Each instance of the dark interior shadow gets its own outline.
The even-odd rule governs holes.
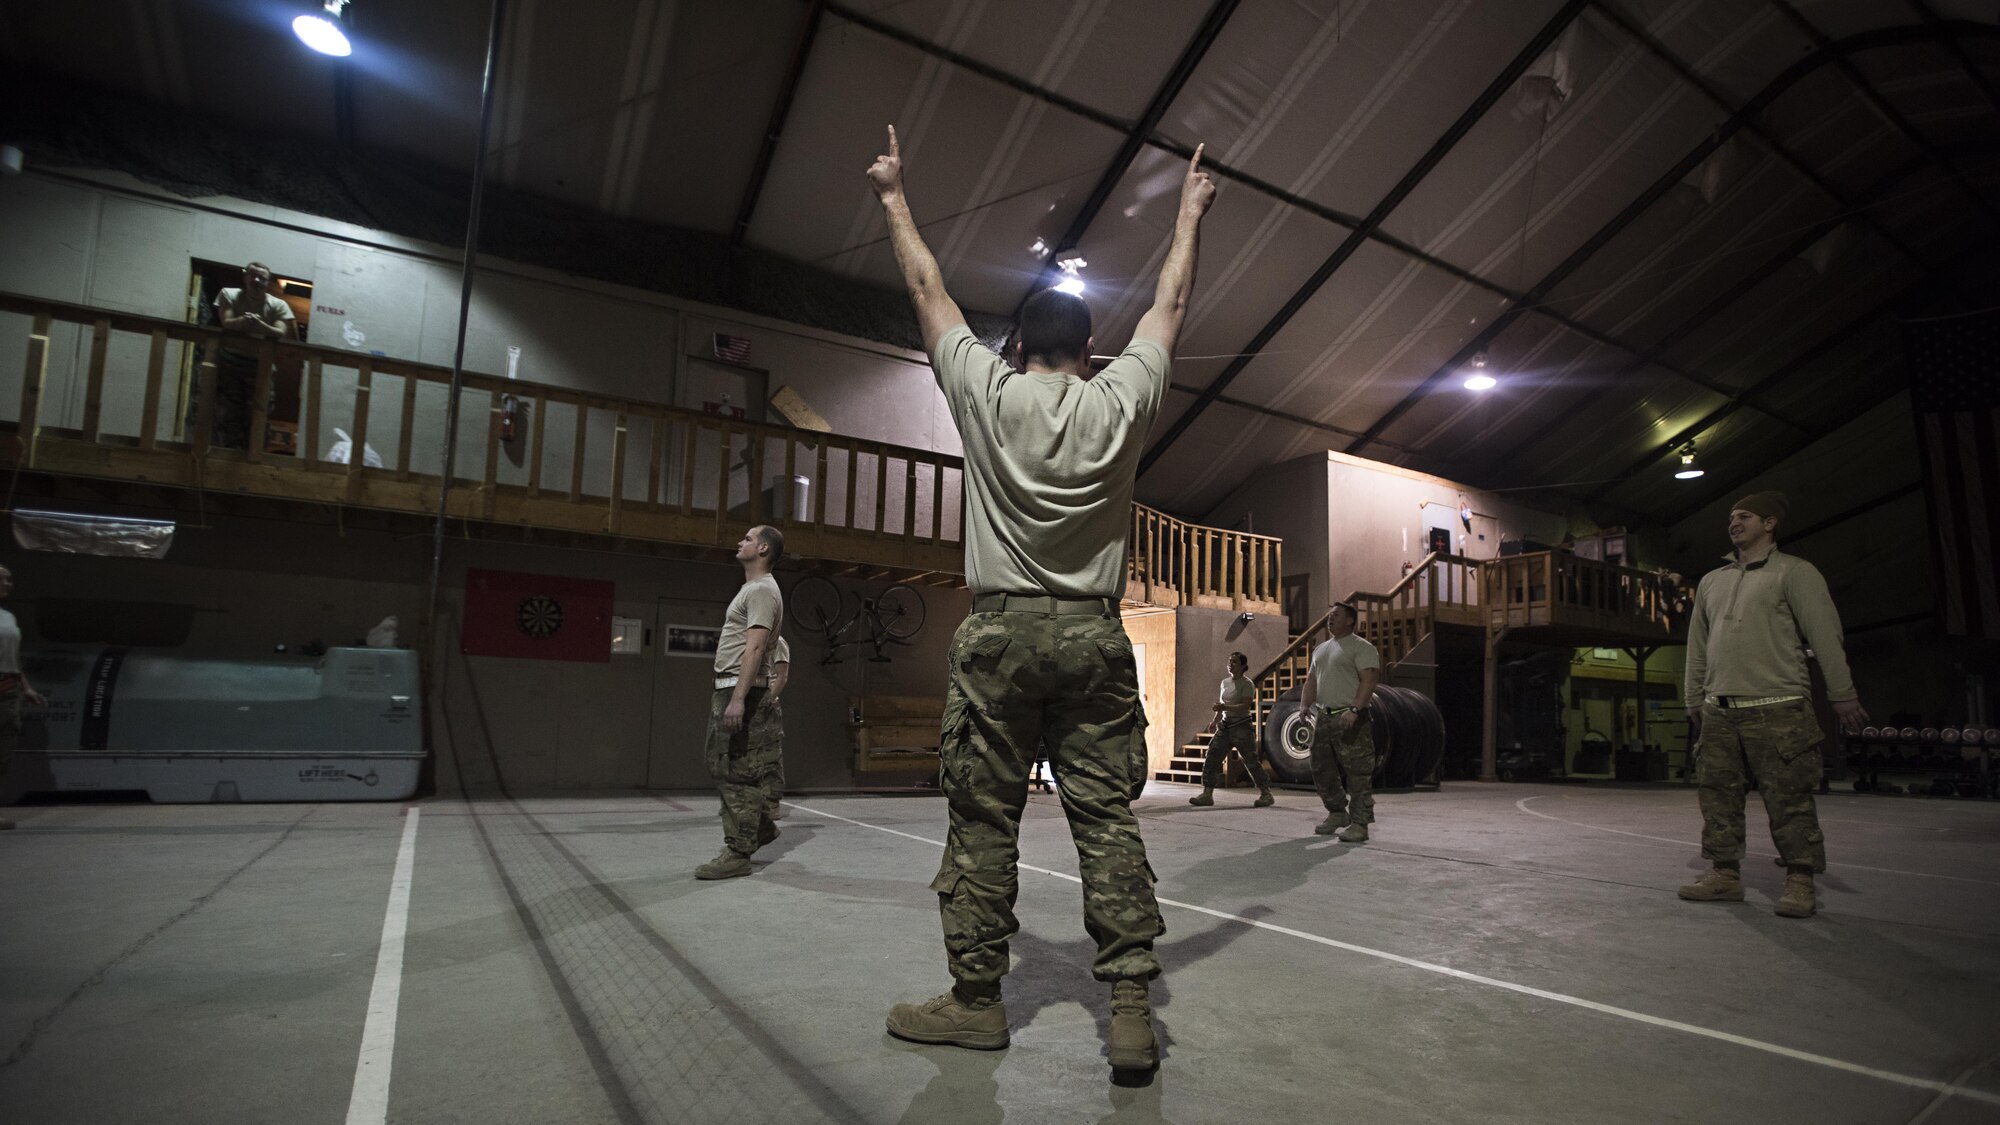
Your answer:
[[[1222,886],[1271,898],[1298,888],[1312,871],[1324,863],[1345,857],[1366,845],[1342,843],[1332,836],[1310,836],[1302,838],[1283,839],[1248,852],[1220,856],[1198,862],[1176,877],[1175,884],[1201,889]],[[1314,842],[1325,846],[1313,847]]]

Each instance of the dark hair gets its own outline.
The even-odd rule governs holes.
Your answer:
[[[1023,304],[1017,328],[1017,337],[1027,361],[1038,360],[1050,366],[1085,358],[1092,333],[1091,313],[1085,302],[1079,297],[1052,289],[1045,289],[1033,295]]]
[[[751,530],[753,534],[765,545],[770,548],[770,561],[774,566],[784,555],[784,538],[782,532],[770,525],[761,525]]]
[[[1229,655],[1229,660],[1231,663],[1241,660],[1247,668],[1247,657],[1242,651],[1232,651]]]
[[[267,265],[258,261],[251,261],[244,266],[243,270],[246,282],[251,272],[257,270],[261,270],[275,279],[274,271]]]
[[[1349,615],[1351,620],[1358,621],[1359,614],[1356,606],[1349,602],[1343,601],[1335,601],[1332,605],[1332,609],[1345,609]]]

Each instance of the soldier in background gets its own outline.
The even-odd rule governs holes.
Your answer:
[[[1270,807],[1274,801],[1257,746],[1255,714],[1255,686],[1247,677],[1247,657],[1241,652],[1232,652],[1227,659],[1227,675],[1221,682],[1204,765],[1202,793],[1188,800],[1192,806],[1210,806],[1214,804],[1213,791],[1222,781],[1229,754],[1234,752],[1261,791],[1253,807]]]
[[[768,698],[767,650],[779,632],[783,616],[783,596],[770,570],[783,555],[783,535],[774,527],[758,526],[743,534],[735,555],[744,572],[744,583],[728,606],[713,664],[714,681],[706,739],[708,765],[721,793],[724,847],[716,858],[696,869],[697,879],[716,880],[752,874],[749,858],[760,846],[777,838],[779,832],[768,813],[781,763],[780,731]]]
[[[1784,494],[1766,490],[1739,499],[1728,516],[1727,531],[1733,547],[1725,566],[1710,572],[1699,582],[1689,625],[1684,699],[1698,738],[1696,752],[1698,796],[1703,817],[1702,854],[1712,867],[1698,882],[1678,888],[1679,898],[1692,901],[1743,901],[1740,866],[1745,850],[1745,801],[1749,777],[1755,777],[1768,814],[1773,840],[1787,873],[1785,889],[1774,909],[1781,917],[1806,918],[1817,910],[1814,874],[1825,869],[1824,843],[1813,795],[1822,778],[1821,731],[1813,711],[1806,649],[1810,647],[1825,677],[1828,698],[1842,728],[1852,734],[1868,721],[1844,657],[1842,628],[1824,578],[1810,563],[1777,550],[1775,531],[1788,511]]]
[[[1367,842],[1374,815],[1372,780],[1378,752],[1367,708],[1380,677],[1381,662],[1377,648],[1355,633],[1359,613],[1353,605],[1339,601],[1330,613],[1329,638],[1314,649],[1301,693],[1301,715],[1312,725],[1311,768],[1315,783],[1329,816],[1314,828],[1317,834],[1340,833],[1339,840],[1352,843]]]
[[[896,1004],[886,1020],[891,1035],[918,1042],[997,1050],[1010,1042],[1001,989],[1016,921],[1018,838],[1030,764],[1045,738],[1078,855],[1087,928],[1097,945],[1093,976],[1111,984],[1109,1060],[1115,1071],[1148,1071],[1158,1063],[1148,984],[1161,970],[1152,945],[1163,928],[1132,800],[1145,784],[1146,750],[1135,655],[1119,614],[1137,461],[1168,384],[1171,356],[1192,289],[1199,224],[1216,191],[1195,154],[1185,174],[1171,242],[1150,308],[1121,356],[1092,374],[1090,311],[1080,298],[1050,289],[1024,302],[1016,346],[1005,360],[981,344],[948,294],[905,198],[899,146],[891,126],[888,150],[868,169],[935,373],[965,450],[965,559],[973,609],[953,640],[939,755],[951,829],[935,880],[953,989],[923,1004]]]
[[[227,337],[243,336],[255,340],[291,340],[297,337],[295,317],[289,303],[271,291],[273,275],[269,267],[258,261],[245,265],[243,286],[220,289],[214,303],[217,322]],[[218,356],[211,443],[220,448],[245,449],[248,445],[257,372],[255,356],[224,347]],[[263,403],[268,412],[271,402]]]

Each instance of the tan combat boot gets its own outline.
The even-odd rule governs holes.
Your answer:
[[[1253,802],[1253,807],[1259,808],[1272,806],[1275,802],[1275,798],[1269,789],[1262,789],[1259,798]]]
[[[1214,805],[1214,801],[1211,789],[1205,787],[1199,795],[1189,798],[1189,805],[1205,807]]]
[[[1712,901],[1741,902],[1745,898],[1738,867],[1716,865],[1696,883],[1681,886],[1678,890],[1679,898],[1691,901]]]
[[[1363,843],[1369,840],[1369,828],[1367,824],[1359,822],[1352,822],[1337,838],[1343,842],[1356,843]]]
[[[1784,893],[1776,903],[1775,912],[1779,916],[1791,918],[1804,918],[1816,913],[1816,896],[1813,876],[1810,870],[1788,869]]]
[[[990,998],[968,1000],[961,998],[955,989],[921,1004],[900,1003],[893,1006],[887,1020],[887,1030],[892,1036],[912,1042],[956,1046],[979,1050],[998,1050],[1010,1045],[1006,1009],[995,988]]]
[[[1322,835],[1332,835],[1348,824],[1348,815],[1344,813],[1330,813],[1327,818],[1315,826],[1314,833]]]
[[[753,873],[753,868],[748,858],[726,848],[713,860],[696,868],[695,877],[700,880],[718,880],[749,875]]]
[[[1112,990],[1109,1061],[1114,1070],[1151,1070],[1158,1065],[1157,1042],[1150,1022],[1151,1010],[1148,986],[1146,981],[1127,979],[1114,982]]]

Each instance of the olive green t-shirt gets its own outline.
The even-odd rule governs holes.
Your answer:
[[[713,670],[717,677],[740,675],[748,630],[756,626],[769,630],[766,640],[767,647],[778,633],[783,613],[782,595],[774,577],[765,574],[744,584],[729,604],[715,654]],[[757,682],[763,682],[766,668],[758,668]]]
[[[1357,634],[1351,633],[1341,637],[1330,638],[1316,647],[1310,659],[1309,673],[1315,681],[1315,702],[1319,707],[1337,709],[1351,707],[1359,693],[1362,671],[1381,669],[1381,662],[1377,648]]]
[[[1135,338],[1118,358],[1088,381],[1069,374],[1017,372],[961,325],[941,338],[931,362],[965,449],[965,555],[967,582],[974,594],[995,592],[1117,597],[1122,595],[1136,467],[1169,378],[1171,359],[1156,342]]]

